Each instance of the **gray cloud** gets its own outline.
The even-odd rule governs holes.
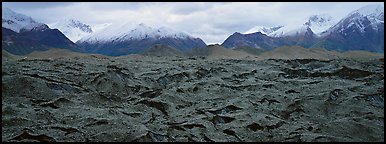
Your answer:
[[[203,11],[210,9],[215,6],[218,5],[222,5],[227,3],[213,3],[197,2],[191,3],[193,2],[182,2],[180,3],[169,3],[172,7],[172,8],[171,12],[175,14],[179,14],[184,15],[191,14],[196,12]]]
[[[49,8],[65,6],[71,5],[77,3],[71,2],[2,2],[2,5],[6,7],[8,7],[15,10],[26,9],[36,9]]]
[[[82,4],[89,5],[87,6],[91,9],[100,10],[137,10],[146,5],[146,3],[136,2],[128,2],[124,3],[112,2],[85,2]]]

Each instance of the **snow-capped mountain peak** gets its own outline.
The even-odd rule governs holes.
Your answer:
[[[63,24],[67,24],[68,27],[75,27],[80,29],[85,32],[92,33],[93,31],[90,26],[90,25],[84,23],[78,20],[74,19],[63,19],[65,20],[61,21]]]
[[[346,17],[344,19],[348,18],[352,18],[357,20],[365,18],[367,18],[372,24],[377,23],[384,23],[384,6],[382,5],[367,5],[359,9],[352,12]]]
[[[252,28],[245,32],[244,34],[247,34],[259,32],[263,34],[268,35],[273,32],[283,27],[283,26],[266,27],[263,26],[256,26]]]
[[[367,5],[363,7],[350,13],[349,15],[356,14],[354,13],[361,14],[363,16],[375,17],[379,17],[380,15],[384,13],[384,6],[382,5]]]
[[[100,31],[94,33],[83,38],[78,41],[81,42],[98,42],[100,43],[112,41],[124,41],[128,40],[141,39],[150,38],[157,39],[165,37],[180,38],[187,38],[192,37],[184,33],[175,31],[175,30],[168,28],[164,27],[156,28],[151,27],[143,23],[141,23],[133,27],[134,26],[130,23],[125,23],[127,24],[112,24],[106,28]]]
[[[84,23],[78,20],[69,18],[66,18],[54,23],[50,24],[50,27],[59,29],[62,33],[66,35],[71,41],[75,42],[83,37],[92,33],[93,31],[91,28],[91,26]]]
[[[30,17],[22,14],[17,13],[8,8],[4,7],[2,7],[2,27],[6,28],[19,33],[22,29],[27,30],[41,30],[48,29],[48,26],[42,23],[36,21]]]
[[[330,16],[326,14],[322,14],[318,15],[314,15],[310,16],[308,20],[305,24],[307,26],[316,34],[318,35],[327,30],[335,24],[336,24],[336,21]]]
[[[151,27],[144,24],[145,23],[140,23],[139,25],[130,31],[130,33],[127,33],[125,36],[130,39],[135,39],[154,38],[171,37],[176,38],[183,38],[190,37],[186,34],[178,32],[166,27],[154,28]]]
[[[341,20],[333,27],[324,33],[324,35],[327,35],[333,32],[336,32],[341,33],[346,36],[348,31],[358,30],[360,33],[364,33],[366,28],[371,28],[375,30],[378,30],[381,25],[383,28],[384,18],[384,14],[383,5],[368,5],[353,11]]]
[[[128,39],[145,38],[150,37],[150,35],[151,35],[155,32],[153,28],[148,26],[143,23],[140,23],[138,26],[131,30],[130,29],[130,33],[127,33],[123,36],[130,38]]]
[[[161,44],[168,45],[182,51],[187,51],[193,48],[199,48],[207,46],[201,39],[192,37],[185,33],[176,31],[172,29],[165,27],[157,27],[149,26],[143,23],[137,24],[130,22],[121,22],[119,23],[115,23],[104,29],[100,31],[94,33],[83,38],[76,42],[78,45],[85,48],[85,51],[90,52],[104,54],[108,55],[117,56],[136,53],[137,54],[142,52],[156,44]]]
[[[309,28],[316,36],[320,36],[322,32],[326,31],[327,30],[332,27],[336,23],[334,19],[330,16],[326,14],[321,14],[317,15],[313,15],[304,20],[295,22],[287,25],[275,31],[268,35],[274,37],[275,37],[296,36],[294,35],[304,34],[309,31]]]
[[[298,35],[303,34],[306,32],[307,32],[308,26],[307,26],[303,24],[298,24],[294,23],[296,24],[289,24],[269,34],[268,36],[275,37],[281,37],[290,36],[294,36]]]

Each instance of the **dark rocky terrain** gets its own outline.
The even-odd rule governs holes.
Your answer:
[[[149,57],[143,56],[129,57],[107,57],[86,56],[67,58],[15,58],[2,60],[2,142],[41,141],[203,141],[227,142],[238,141],[256,142],[264,141],[384,141],[384,59],[356,60],[351,59],[321,60],[309,59],[287,60],[274,59],[254,60],[195,58]]]

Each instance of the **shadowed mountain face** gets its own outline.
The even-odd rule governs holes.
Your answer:
[[[34,51],[43,51],[47,50],[51,48],[58,48],[67,49],[79,52],[82,50],[79,48],[59,31],[56,29],[52,29],[24,31],[17,33],[11,30],[2,27],[2,48],[10,53],[17,55],[23,55],[28,54]]]
[[[181,51],[186,51],[193,48],[204,47],[207,45],[200,39],[187,39],[165,38],[156,39],[150,38],[146,38],[144,39],[138,39],[119,42],[98,43],[82,42],[77,42],[78,45],[85,48],[86,52],[91,53],[95,53],[107,55],[112,56],[118,56],[130,54],[134,54],[143,53],[147,49],[152,46],[158,44],[168,45],[169,46],[174,47]]]
[[[79,50],[74,43],[69,40],[66,36],[57,29],[47,29],[49,30],[41,31],[37,31],[21,32],[20,34],[30,39],[38,42],[44,45],[51,46],[49,47],[63,48],[72,50],[76,51],[80,51]]]
[[[221,45],[227,48],[233,48],[246,46],[251,47],[260,48],[266,50],[272,50],[278,47],[283,46],[297,45],[305,47],[309,47],[313,45],[317,40],[317,39],[314,33],[308,28],[306,32],[304,34],[294,35],[296,36],[275,37],[270,37],[266,35],[259,32],[248,34],[235,33],[226,39]]]
[[[374,29],[369,25],[370,21],[366,19],[365,20],[361,22],[368,26],[366,26],[362,32],[359,28],[355,27],[351,27],[344,29],[341,31],[336,31],[332,32],[327,36],[323,38],[319,41],[313,46],[311,47],[323,47],[329,50],[347,51],[350,50],[364,50],[372,52],[378,52],[383,53],[384,51],[384,25],[383,23],[377,24],[378,29]],[[345,21],[341,22],[344,23],[348,23]]]
[[[25,55],[30,53],[36,50],[41,51],[47,50],[50,48],[47,46],[42,44],[37,41],[27,38],[29,37],[24,37],[24,36],[11,30],[4,28],[2,28],[2,49],[12,54],[19,55]]]
[[[271,50],[275,48],[284,44],[286,44],[279,39],[273,38],[272,38],[259,32],[250,34],[243,34],[236,32],[226,39],[226,40],[220,45],[226,48],[233,48],[243,46],[248,46],[257,48],[261,48],[267,50]]]
[[[352,12],[327,31],[326,31],[322,40],[317,43],[312,47],[324,47],[329,50],[347,51],[348,50],[367,50],[365,51],[384,53],[384,7],[380,5],[368,5]]]
[[[308,48],[314,45],[318,40],[318,39],[314,33],[310,28],[307,28],[305,33],[293,36],[288,36],[276,38],[277,39],[279,39],[279,41],[282,41],[282,45],[279,46],[293,46],[295,45],[304,47]]]

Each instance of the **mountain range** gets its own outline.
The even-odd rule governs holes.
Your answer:
[[[186,51],[192,48],[199,47],[205,47],[206,45],[204,41],[199,38],[195,38],[185,33],[175,31],[175,30],[166,27],[154,28],[146,25],[142,23],[130,29],[131,26],[128,24],[112,25],[107,28],[95,33],[86,36],[75,43],[84,48],[86,52],[91,53],[105,54],[112,56],[118,56],[130,54],[134,54],[143,53],[147,49],[154,45],[159,44],[170,45],[168,46],[174,47],[181,51]]]
[[[366,51],[384,53],[384,9],[383,5],[368,5],[350,13],[339,21],[337,22],[330,16],[324,14],[311,16],[302,22],[298,22],[284,26],[266,27],[257,26],[249,30],[243,34],[236,32],[227,38],[221,45],[227,48],[233,48],[241,46],[248,46],[270,50],[280,46],[289,46],[296,45],[308,48],[324,48],[328,50],[346,51],[353,50],[364,50]]]
[[[154,45],[164,45],[162,49],[167,50],[177,50],[183,52],[188,52],[198,48],[204,48],[207,46],[202,39],[165,27],[152,27],[142,23],[134,26],[128,23],[118,23],[113,24],[109,23],[94,25],[87,24],[75,19],[66,18],[54,23],[46,24],[37,21],[28,16],[17,13],[7,8],[2,8],[2,49],[16,55],[23,55],[31,53],[34,51],[43,51],[54,48],[67,49],[79,52],[101,54],[111,56],[120,56],[130,54],[149,54],[154,55],[154,50],[159,51],[159,46]],[[248,49],[249,52],[259,53],[263,51],[270,51],[283,46],[299,46],[307,48],[323,48],[329,50],[343,51],[360,50],[382,53],[384,52],[384,18],[383,5],[368,5],[350,13],[339,21],[335,20],[330,16],[326,14],[313,15],[304,20],[292,23],[287,25],[267,27],[259,26],[254,27],[244,33],[236,32],[229,36],[220,46],[230,49]]]
[[[384,7],[380,5],[368,5],[352,12],[345,17],[341,20],[335,25],[323,33],[323,38],[316,43],[313,47],[323,47],[329,50],[347,51],[350,50],[364,50],[372,52],[384,52]]]

